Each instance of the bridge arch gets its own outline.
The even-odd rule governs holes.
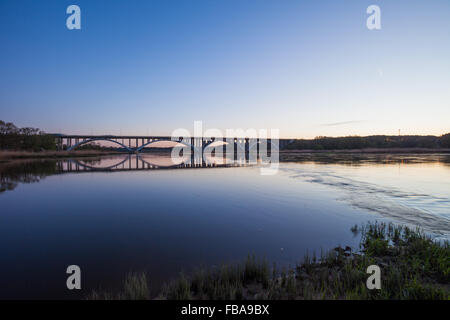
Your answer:
[[[174,168],[178,167],[184,164],[186,162],[182,162],[175,164],[169,165],[165,165],[161,164],[153,163],[147,160],[139,154],[137,156],[143,163],[147,164],[152,167],[155,168],[164,168],[162,169]]]
[[[124,163],[130,159],[130,156],[128,156],[124,158],[124,159],[117,163],[107,167],[95,167],[85,163],[82,161],[74,159],[70,161],[86,169],[92,170],[96,170],[103,171],[111,170],[122,165]]]
[[[218,138],[218,139],[211,140],[213,139],[206,139],[209,140],[203,147],[204,149],[210,147],[214,148],[218,147],[222,147],[229,144],[229,142],[225,141],[222,140],[222,138]],[[213,144],[217,144],[218,145],[210,146]]]
[[[242,141],[246,139],[244,138],[233,138],[235,139],[231,139],[231,143],[235,143],[237,148],[238,149],[234,151],[245,151],[245,143]],[[204,147],[204,148],[211,147],[211,144],[216,143],[220,143],[220,144],[212,146],[214,148],[219,147],[230,144],[230,142],[229,141],[217,140],[212,140],[207,143]],[[250,138],[249,141],[249,150],[253,150],[256,151],[255,147],[259,144],[260,144],[261,140],[258,141],[256,138]],[[279,151],[280,146],[275,144],[271,138],[270,141],[271,149]]]
[[[177,146],[177,144],[181,144],[189,148],[201,149],[201,146],[195,146],[182,140],[160,139],[156,139],[148,142],[138,147],[133,148],[126,145],[110,138],[106,137],[101,137],[97,138],[88,138],[68,148],[67,151],[71,151],[78,147],[92,142],[99,141],[106,141],[114,143],[126,149],[129,153],[136,152],[140,152],[146,147],[155,143],[162,142],[171,142],[175,144],[172,148]],[[203,145],[203,149],[214,147],[214,148],[229,144],[229,141],[224,141],[221,139],[217,139],[206,139],[207,143]],[[237,145],[238,150],[234,151],[242,150],[241,151],[245,150],[245,143],[241,143],[239,138],[235,138],[234,141]],[[249,144],[249,150],[252,150],[259,142],[254,139],[250,139]],[[270,142],[272,149],[279,150],[279,146],[275,145],[271,139]],[[217,143],[218,145],[210,146]]]
[[[173,147],[176,147],[176,144],[181,144],[186,146],[190,148],[195,148],[195,146],[193,146],[190,144],[182,141],[172,140],[166,139],[168,140],[162,139],[158,139],[160,140],[154,140],[146,143],[135,149],[136,152],[139,152],[146,147],[152,144],[160,142],[170,142],[175,143],[175,146]],[[173,148],[172,146],[171,148]]]
[[[98,141],[108,141],[119,145],[125,148],[129,152],[133,152],[133,149],[129,147],[124,144],[109,138],[93,138],[91,139],[87,139],[80,142],[68,148],[67,151],[71,151],[76,148],[82,145],[93,142]]]

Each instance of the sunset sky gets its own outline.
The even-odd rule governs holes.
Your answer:
[[[439,135],[450,131],[450,0],[421,1],[379,0],[319,1],[255,0],[136,1],[64,0],[42,1],[0,0],[0,120],[13,122],[17,125],[38,127],[46,131],[78,134],[169,135],[177,128],[193,129],[194,120],[202,120],[205,128],[280,129],[281,137],[301,137],[384,134],[427,134]],[[82,30],[66,29],[66,8],[72,4],[80,5]],[[368,30],[366,8],[374,3],[381,8],[381,30]]]

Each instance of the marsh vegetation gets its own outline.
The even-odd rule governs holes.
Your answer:
[[[173,300],[186,299],[241,300],[264,299],[450,299],[450,249],[448,241],[436,241],[420,230],[398,225],[375,222],[352,227],[351,232],[361,237],[360,248],[355,252],[349,247],[337,247],[327,252],[307,254],[297,266],[279,269],[276,265],[271,265],[264,259],[258,259],[253,255],[249,255],[246,261],[239,264],[226,265],[216,268],[200,269],[189,275],[180,274],[178,278],[168,283],[156,294],[150,294],[150,278],[144,273],[129,274],[124,281],[123,288],[117,292],[92,292],[87,299],[166,299]],[[367,266],[376,264],[381,268],[381,290],[370,290],[366,288]]]

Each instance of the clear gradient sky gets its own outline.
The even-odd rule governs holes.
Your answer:
[[[80,134],[169,134],[176,128],[193,129],[193,120],[202,120],[205,128],[279,128],[282,137],[300,137],[384,134],[426,134],[439,135],[450,131],[450,1],[378,0],[315,1],[261,0],[161,0],[157,1],[115,0],[62,0],[44,1],[0,0],[0,119],[13,122],[17,125],[38,127],[46,131]],[[66,7],[75,3],[81,7],[82,30],[66,29]],[[381,30],[368,30],[366,26],[366,9],[371,3],[381,7]]]

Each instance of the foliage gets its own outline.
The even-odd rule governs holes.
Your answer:
[[[446,148],[450,148],[450,133],[445,134],[440,137],[440,142],[441,146]]]
[[[45,133],[36,128],[24,127],[26,128],[18,128],[12,122],[6,123],[0,120],[0,149],[19,150],[31,150],[35,151],[48,150],[56,150],[56,141],[54,136]]]
[[[437,148],[441,147],[446,148],[450,148],[450,133],[440,137],[432,136],[388,136],[382,135],[361,137],[359,136],[335,137],[317,137],[314,139],[299,139],[294,141],[287,146],[286,149],[297,150],[305,149],[312,150],[332,150],[353,149],[376,148]]]

